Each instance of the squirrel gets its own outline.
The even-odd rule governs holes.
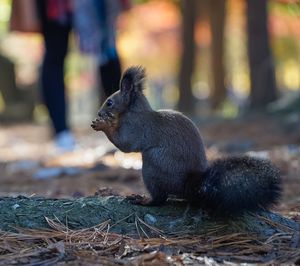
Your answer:
[[[92,122],[91,127],[97,131],[103,131],[111,142],[119,149],[124,152],[142,152],[142,178],[151,198],[135,195],[128,197],[131,203],[152,206],[163,205],[170,195],[174,195],[178,198],[183,199],[206,210],[219,214],[239,214],[249,211],[255,211],[268,208],[278,202],[281,192],[281,180],[279,171],[270,161],[247,156],[233,157],[219,159],[211,163],[208,163],[202,138],[196,125],[187,117],[179,112],[171,110],[164,110],[154,111],[143,93],[145,76],[145,68],[138,66],[127,68],[120,81],[119,90],[107,98],[98,112],[98,117]]]

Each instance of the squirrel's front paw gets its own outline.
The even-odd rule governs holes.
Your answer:
[[[97,118],[96,119],[92,121],[91,127],[96,131],[100,131],[104,129],[106,127],[107,127],[106,123],[103,119]]]

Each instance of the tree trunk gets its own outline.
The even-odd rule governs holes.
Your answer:
[[[224,63],[223,59],[224,53],[224,32],[225,16],[225,12],[226,0],[209,0],[210,14],[210,21],[212,38],[211,51],[212,80],[211,101],[212,108],[215,109],[221,106],[226,97],[226,90],[224,82]]]
[[[196,0],[182,0],[182,32],[181,36],[182,44],[182,53],[180,62],[179,81],[179,94],[178,109],[184,112],[190,113],[194,113],[194,108],[195,100],[192,93],[192,86],[191,81],[194,70],[195,58],[195,40],[194,36],[196,16]]]
[[[5,106],[5,108],[0,114],[0,123],[12,123],[26,121],[32,121],[34,107],[37,100],[36,93],[36,84],[28,85],[22,89],[18,88],[16,83],[15,66],[8,58],[0,53],[0,93],[2,94]]]
[[[258,234],[260,236],[267,237],[277,233],[299,231],[300,225],[294,221],[271,212],[261,212],[257,214],[247,214],[230,220],[226,219],[218,219],[210,217],[204,212],[196,208],[191,207],[182,201],[172,201],[163,206],[157,207],[146,207],[133,205],[123,198],[111,196],[109,197],[90,197],[75,199],[58,199],[32,198],[21,197],[13,198],[0,198],[0,229],[4,231],[14,231],[17,227],[34,229],[45,228],[49,228],[46,218],[59,220],[62,223],[67,225],[71,229],[76,229],[87,228],[108,221],[111,226],[109,231],[130,236],[137,237],[140,226],[149,236],[156,236],[161,229],[165,234],[179,234],[179,232],[183,232],[191,234],[205,233],[211,229],[222,228],[221,233],[246,232]]]
[[[250,69],[251,90],[250,95],[250,107],[252,110],[265,108],[267,104],[275,100],[277,95],[277,92],[275,79],[274,64],[269,44],[269,38],[267,22],[268,21],[267,8],[267,0],[247,0],[247,11],[248,43],[248,53]]]

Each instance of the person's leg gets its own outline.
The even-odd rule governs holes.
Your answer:
[[[43,30],[45,45],[45,53],[42,68],[41,80],[42,84],[42,93],[44,101],[48,109],[54,128],[56,134],[68,129],[66,114],[65,86],[64,81],[64,60],[67,52],[70,27],[68,26],[61,25],[55,22],[48,22],[45,26]]]
[[[67,52],[68,44],[68,40],[70,29],[70,22],[64,25],[48,19],[47,12],[47,1],[36,0],[37,9],[41,21],[45,50],[41,73],[41,91],[44,102],[49,112],[49,115],[53,125],[55,135],[68,129],[66,114],[65,85],[64,82],[64,60]]]
[[[75,141],[73,136],[69,129],[67,122],[66,113],[67,108],[66,105],[64,75],[64,61],[67,53],[69,32],[71,28],[70,21],[66,24],[61,24],[57,22],[48,20],[46,6],[46,1],[36,0],[37,9],[41,20],[43,37],[44,37],[45,51],[41,74],[41,91],[44,102],[48,110],[54,129],[56,146],[61,150],[69,151],[73,149],[75,144]]]

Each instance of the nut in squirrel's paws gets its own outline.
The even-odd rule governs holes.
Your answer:
[[[100,131],[104,129],[104,128],[108,126],[107,125],[106,121],[101,118],[96,118],[96,119],[92,121],[91,127],[96,131]]]

